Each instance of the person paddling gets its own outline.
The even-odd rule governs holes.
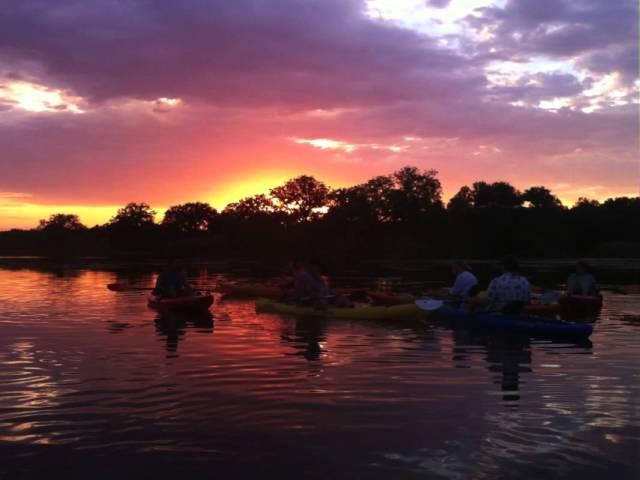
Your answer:
[[[476,294],[478,290],[478,281],[475,275],[471,273],[471,269],[467,263],[461,260],[453,261],[452,267],[452,271],[455,276],[455,280],[453,286],[445,292],[451,301],[455,303],[464,304],[468,299]]]
[[[309,305],[314,306],[320,303],[326,302],[329,292],[327,285],[319,274],[319,270],[316,266],[305,261],[295,261],[292,265],[292,277],[287,281],[280,284],[281,289],[291,289],[288,300],[301,305]]]
[[[529,281],[519,273],[519,265],[515,257],[509,256],[502,260],[502,264],[503,274],[493,279],[490,283],[487,292],[487,299],[489,303],[489,310],[510,314],[519,313],[526,304],[530,302],[531,293]]]
[[[578,261],[575,267],[575,272],[569,276],[567,284],[567,294],[571,296],[595,296],[599,294],[599,290],[594,276],[591,272],[589,265],[584,261]]]
[[[153,294],[163,298],[174,298],[188,296],[193,294],[193,290],[189,284],[182,269],[176,266],[174,260],[170,257],[164,270],[159,275],[157,279]]]

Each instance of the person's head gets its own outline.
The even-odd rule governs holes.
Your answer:
[[[462,260],[457,260],[452,263],[452,272],[457,275],[466,271],[471,271],[470,267],[467,263]]]
[[[584,261],[578,261],[576,264],[575,269],[578,274],[585,274],[590,273],[590,266]]]
[[[515,274],[519,273],[519,265],[517,259],[513,256],[507,256],[502,259],[501,263],[503,271],[507,273],[511,273]]]

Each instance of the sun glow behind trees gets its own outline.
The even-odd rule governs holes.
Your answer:
[[[229,203],[269,190],[300,174],[312,175],[335,188],[353,185],[407,164],[439,170],[445,200],[476,180],[506,180],[522,190],[531,185],[546,185],[569,206],[581,196],[596,198],[637,195],[637,149],[639,82],[637,78],[637,6],[630,1],[556,0],[552,9],[545,2],[492,0],[370,0],[362,2],[315,0],[279,0],[263,10],[249,0],[164,2],[166,16],[158,16],[149,2],[9,2],[2,14],[7,25],[0,53],[0,202],[0,229],[30,226],[58,211],[77,212],[89,226],[107,221],[119,206],[130,200],[150,202],[158,212],[173,204],[202,200],[221,210]],[[126,49],[111,40],[127,39]],[[185,36],[182,20],[193,28]]]

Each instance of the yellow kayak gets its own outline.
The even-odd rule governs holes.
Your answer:
[[[367,306],[348,308],[329,307],[325,310],[282,303],[269,299],[260,299],[256,301],[256,312],[261,313],[278,313],[288,315],[304,317],[315,317],[360,320],[403,320],[424,318],[425,313],[414,304],[409,304],[390,306]]]

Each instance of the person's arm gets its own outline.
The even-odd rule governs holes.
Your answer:
[[[463,297],[465,293],[464,290],[463,280],[462,280],[460,275],[458,275],[451,289],[449,289],[449,294],[450,296],[455,298],[459,298]]]

